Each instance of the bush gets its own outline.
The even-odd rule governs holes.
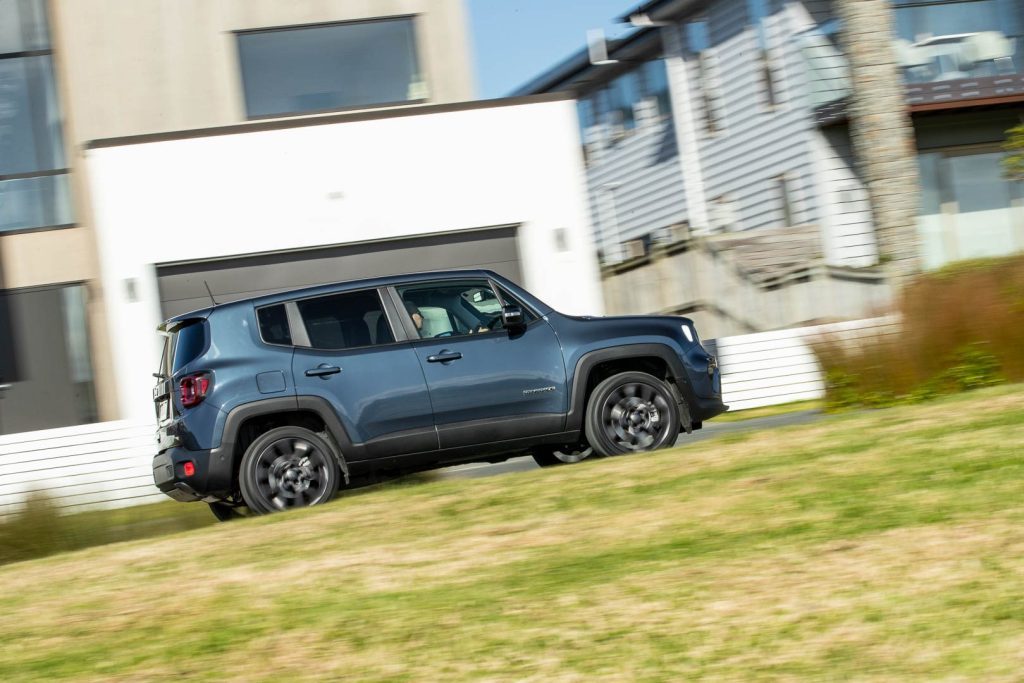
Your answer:
[[[41,494],[34,494],[28,498],[24,507],[12,518],[0,524],[0,565],[98,545],[162,535],[209,525],[216,521],[205,505],[167,502],[113,510],[97,510],[68,515],[62,514],[48,498]]]
[[[826,408],[839,409],[854,406],[880,407],[988,386],[1006,381],[1024,381],[1024,255],[1004,258],[962,262],[919,277],[906,287],[899,305],[900,321],[898,333],[877,331],[853,340],[832,335],[815,341],[812,345],[826,376]]]

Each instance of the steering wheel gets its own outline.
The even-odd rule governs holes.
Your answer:
[[[445,331],[434,335],[434,338],[448,337],[453,336],[454,332],[450,330],[449,331]]]
[[[489,331],[495,330],[503,328],[503,315],[499,314],[491,318],[485,323],[477,327],[478,331],[482,331],[485,329]]]

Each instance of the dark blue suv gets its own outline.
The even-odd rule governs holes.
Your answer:
[[[680,431],[700,428],[702,421],[724,412],[717,361],[702,347],[690,319],[668,316],[588,318],[562,315],[511,282],[488,270],[422,273],[321,286],[220,305],[172,318],[158,328],[166,338],[154,399],[159,423],[159,451],[152,466],[159,489],[178,501],[206,501],[220,519],[229,518],[245,508],[256,514],[329,501],[341,488],[385,477],[472,461],[496,462],[528,452],[543,466],[672,446]]]

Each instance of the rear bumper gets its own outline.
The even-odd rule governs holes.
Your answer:
[[[218,500],[228,495],[230,487],[230,476],[225,477],[224,469],[210,465],[221,462],[217,449],[209,450],[191,450],[179,446],[166,449],[154,457],[152,465],[154,483],[160,491],[175,500],[186,502],[205,500],[211,501]],[[185,476],[185,462],[191,462],[196,470],[192,476]]]

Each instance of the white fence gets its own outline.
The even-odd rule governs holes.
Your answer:
[[[155,447],[154,424],[121,421],[17,434],[0,437],[0,520],[18,510],[27,496],[36,492],[44,493],[65,512],[101,507],[122,507],[165,499],[152,483],[151,462]],[[891,332],[894,328],[893,319],[880,318],[723,338],[714,342],[722,370],[724,399],[732,411],[822,397],[824,390],[823,378],[808,341],[823,334],[854,338],[867,334]]]
[[[874,334],[890,334],[896,332],[896,320],[890,317],[884,317],[722,338],[715,341],[717,355],[722,372],[723,399],[732,411],[818,398],[824,395],[824,379],[810,344],[815,338],[830,337],[851,340]]]
[[[165,497],[154,487],[151,470],[155,446],[155,428],[153,424],[124,422],[120,421],[23,433],[0,437],[0,520],[18,510],[27,496],[33,493],[44,493],[57,506],[67,513],[97,507],[122,507],[159,500]]]

